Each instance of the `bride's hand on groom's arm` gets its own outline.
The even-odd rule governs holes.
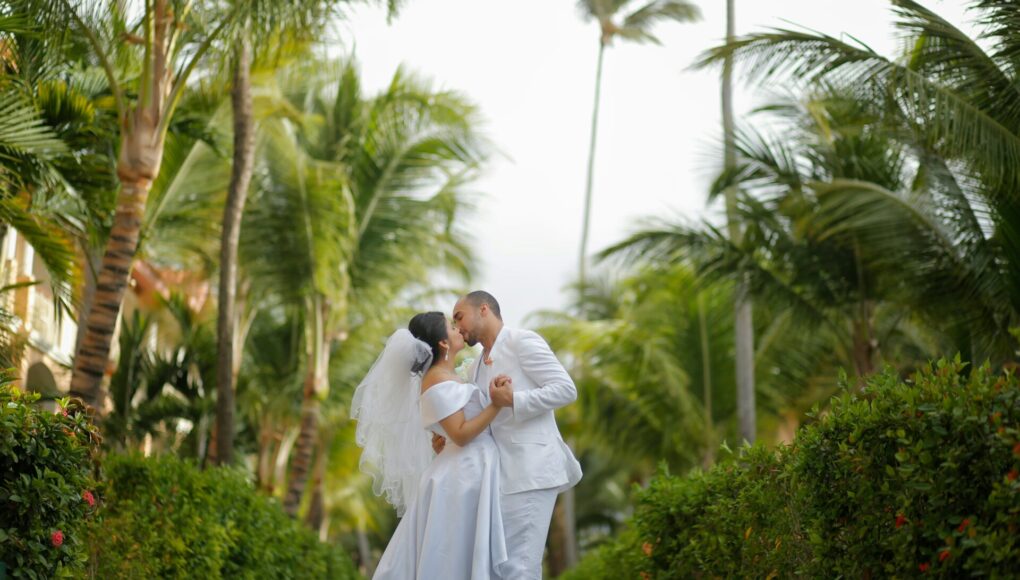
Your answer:
[[[446,442],[445,438],[437,434],[433,433],[432,438],[432,447],[435,453],[438,454],[442,452],[445,447]]]
[[[513,407],[513,396],[512,381],[508,375],[500,375],[491,380],[489,387],[491,403],[498,407]]]

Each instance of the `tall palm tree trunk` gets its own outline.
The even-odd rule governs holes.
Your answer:
[[[553,513],[553,520],[549,537],[549,555],[548,560],[550,576],[557,577],[576,565],[578,559],[575,528],[575,500],[574,487],[559,495]]]
[[[753,318],[747,279],[743,276],[738,282],[735,294],[735,341],[738,421],[742,438],[751,444],[755,441],[756,429],[754,374]],[[733,57],[729,55],[724,59],[722,86],[722,109],[724,136],[724,168],[728,173],[736,167],[736,152],[734,134],[734,117],[732,95]],[[734,243],[739,243],[742,233],[736,212],[736,187],[729,187],[725,194],[729,236]],[[727,0],[727,43],[733,42],[735,35],[735,0]]]
[[[255,471],[256,483],[256,488],[261,491],[271,491],[272,466],[274,441],[272,424],[268,418],[264,417],[261,420],[256,458],[256,467]]]
[[[168,108],[175,70],[171,63],[173,44],[171,37],[175,21],[171,13],[172,9],[166,0],[155,0],[152,6],[151,25],[152,42],[137,105],[125,110],[121,120],[121,142],[117,172],[121,186],[112,228],[99,271],[93,303],[84,322],[86,330],[76,350],[70,392],[98,411],[95,419],[100,420],[107,404],[103,382],[114,332],[125,292],[133,260],[138,248],[148,194],[160,170],[166,132],[164,121],[171,113]]]
[[[79,312],[79,325],[77,329],[75,348],[76,353],[82,343],[86,334],[87,327],[85,322],[94,299],[97,284],[98,274],[97,267],[103,257],[102,248],[94,248],[86,244],[83,248],[83,259],[84,263],[83,274],[83,287]]]
[[[306,523],[311,530],[321,530],[326,518],[326,512],[324,488],[324,481],[327,464],[327,455],[321,441],[320,444],[323,448],[316,457],[311,486],[311,495],[309,507],[306,517]],[[322,440],[328,440],[325,436]]]
[[[236,45],[232,93],[234,145],[232,172],[223,217],[221,244],[217,331],[218,343],[217,366],[217,408],[216,457],[219,464],[230,464],[233,460],[234,434],[234,371],[237,276],[237,256],[242,216],[253,169],[254,149],[254,134],[250,74],[251,62],[251,49],[247,41],[241,40]]]
[[[861,313],[867,317],[853,321],[852,343],[854,368],[859,384],[863,385],[864,378],[874,373],[875,369],[875,346],[872,336],[873,335],[870,314]],[[862,310],[867,310],[867,306],[862,305]]]
[[[329,352],[325,329],[326,306],[322,298],[312,299],[310,311],[311,319],[309,361],[309,368],[306,375],[304,387],[300,428],[294,450],[287,482],[288,489],[284,502],[284,509],[290,516],[296,516],[305,492],[312,463],[318,431],[318,422],[320,411],[319,393],[324,391],[329,358]]]
[[[708,439],[702,460],[703,467],[707,469],[714,463],[715,453],[714,426],[712,406],[712,390],[711,355],[707,324],[707,316],[703,293],[699,293],[697,299],[700,350],[702,357],[703,401],[706,425],[705,432]]]
[[[855,237],[853,242],[855,267],[860,300],[858,306],[858,314],[852,322],[852,355],[859,386],[863,386],[865,377],[873,373],[875,369],[874,360],[877,346],[873,338],[873,310],[871,301],[867,298],[869,293],[868,279],[864,265],[859,240]]]
[[[756,413],[755,396],[753,320],[752,305],[747,290],[748,283],[745,277],[741,282],[737,295],[735,327],[736,335],[735,342],[738,414],[741,437],[749,443],[754,443],[756,438]]]
[[[300,433],[300,424],[295,427],[288,426],[276,446],[273,459],[273,466],[271,477],[268,481],[268,491],[272,494],[276,495],[276,488],[286,482],[286,475],[290,456],[298,437]]]
[[[589,153],[588,159],[582,232],[579,260],[579,287],[583,290],[586,283],[587,265],[587,251],[589,235],[595,153],[596,152],[597,130],[599,110],[603,61],[606,45],[606,41],[603,37],[600,41],[596,73],[595,94],[592,118]]]
[[[570,488],[560,496],[554,510],[550,542],[550,566],[555,576],[576,564],[578,557],[574,503],[574,489]],[[579,288],[581,292],[582,310],[587,278],[587,257],[589,236],[594,168],[604,54],[609,38],[604,34],[600,39],[596,71],[595,90],[587,170],[581,242],[579,253],[578,272]]]
[[[372,555],[368,536],[363,519],[359,516],[356,533],[359,559],[364,571],[364,576],[370,578],[374,575],[375,567],[375,563]]]
[[[112,228],[99,270],[92,304],[84,321],[85,331],[76,351],[70,391],[98,411],[97,417],[101,417],[106,405],[106,396],[102,384],[108,362],[113,335],[125,293],[132,263],[138,247],[147,199],[153,182],[158,174],[163,151],[163,137],[158,130],[158,120],[152,110],[135,109],[133,119],[123,137],[118,165],[118,175],[121,186]]]
[[[287,481],[288,490],[284,502],[284,509],[290,516],[296,516],[305,492],[313,458],[320,406],[317,394],[315,372],[311,369],[306,376],[303,397],[300,427],[298,436],[295,444]]]

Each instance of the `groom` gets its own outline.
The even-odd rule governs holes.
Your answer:
[[[572,380],[544,340],[535,332],[504,327],[499,305],[491,293],[476,291],[463,296],[455,305],[453,316],[454,324],[469,346],[482,343],[483,352],[470,369],[468,378],[476,385],[488,385],[491,379],[501,374],[511,377],[513,385],[489,389],[492,403],[504,407],[490,425],[500,453],[501,471],[501,504],[509,559],[500,567],[500,576],[509,579],[540,579],[542,575],[542,557],[556,497],[561,492],[577,484],[582,475],[580,465],[561,437],[553,411],[577,400],[577,390]],[[446,442],[436,440],[433,446],[439,449]]]

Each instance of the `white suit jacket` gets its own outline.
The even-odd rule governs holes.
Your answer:
[[[502,374],[511,376],[514,393],[514,407],[502,409],[490,425],[500,453],[502,493],[509,494],[542,489],[556,488],[562,491],[576,485],[582,476],[580,464],[563,440],[555,420],[554,410],[577,400],[577,390],[572,380],[543,338],[533,331],[503,327],[497,337],[489,356],[492,364],[487,366],[481,356],[472,365],[469,375],[488,399],[488,386],[493,377]]]

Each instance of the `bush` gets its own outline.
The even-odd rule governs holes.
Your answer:
[[[106,462],[106,502],[102,521],[92,527],[92,573],[99,578],[127,577],[192,578],[357,578],[348,556],[340,549],[319,542],[315,534],[287,516],[276,502],[259,495],[241,471],[227,468],[200,470],[194,464],[174,458],[145,458],[134,456],[114,456]]]
[[[900,577],[927,573],[949,578],[972,574],[1011,578],[1020,567],[1020,385],[1015,377],[979,368],[968,374],[960,361],[942,361],[905,382],[891,372],[875,377],[859,392],[844,385],[844,391],[814,423],[800,430],[794,445],[771,452],[759,446],[747,450],[738,460],[681,478],[661,474],[636,495],[637,507],[628,531],[587,557],[567,578],[613,578],[638,575],[650,578],[725,577]]]
[[[604,543],[584,556],[577,565],[558,577],[559,580],[613,579],[618,580],[636,578],[635,574],[648,575],[651,568],[642,550],[643,543],[637,530],[632,526],[624,529],[616,539]]]
[[[62,400],[58,412],[54,413],[35,406],[38,394],[22,392],[8,383],[0,386],[0,560],[13,578],[38,578],[69,577],[82,570],[87,559],[85,532],[87,522],[95,510],[95,483],[91,476],[99,442],[97,432],[80,403]]]
[[[636,491],[637,508],[627,530],[617,540],[602,546],[565,577],[573,579],[633,577],[635,573],[645,577],[689,578],[698,576],[743,577],[798,569],[811,558],[808,546],[794,522],[798,521],[791,479],[786,471],[789,449],[774,453],[758,445],[747,450],[742,457],[704,472],[696,471],[685,477],[674,477],[665,472],[653,479],[648,488]]]
[[[649,558],[649,571],[664,570],[677,577],[689,577],[706,570],[727,577],[743,576],[746,570],[778,571],[796,569],[807,557],[793,515],[796,509],[789,478],[784,472],[787,451],[773,453],[761,447],[754,447],[738,460],[719,468],[685,478],[661,477],[638,497],[644,507],[634,516],[639,530],[656,530],[654,538],[647,534],[641,549]]]
[[[966,375],[962,363],[943,361],[905,383],[890,373],[872,379],[861,397],[846,393],[833,400],[830,412],[798,435],[794,473],[802,487],[805,524],[810,530],[815,560],[813,569],[854,577],[899,575],[928,570],[952,577],[972,573],[1011,575],[1020,569],[1020,481],[1016,481],[1020,459],[1020,389],[1014,376],[993,374],[985,367]]]

